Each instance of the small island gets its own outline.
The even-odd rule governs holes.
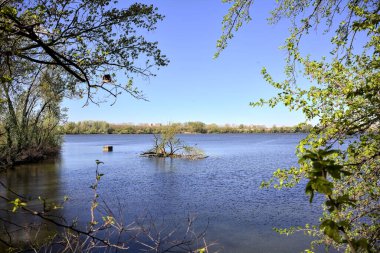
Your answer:
[[[171,125],[164,130],[160,135],[154,133],[154,143],[152,148],[142,153],[141,156],[146,157],[160,157],[164,158],[167,157],[176,158],[180,158],[194,160],[203,159],[208,157],[202,150],[196,147],[183,144],[183,141],[176,137],[177,132],[177,128],[173,125]]]

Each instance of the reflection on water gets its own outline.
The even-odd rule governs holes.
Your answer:
[[[174,172],[176,168],[175,167],[175,161],[174,163],[175,158],[170,158],[172,157],[167,158],[163,158],[157,157],[159,158],[151,157],[150,158],[146,158],[154,164],[153,167],[162,172]]]
[[[55,200],[60,196],[60,184],[61,180],[60,175],[60,158],[56,158],[42,163],[38,163],[27,165],[21,165],[14,169],[11,169],[0,174],[0,180],[10,188],[14,190],[21,195],[28,197],[35,196],[43,196],[48,199]]]
[[[23,197],[27,203],[27,207],[33,210],[39,211],[43,211],[43,199],[48,203],[58,203],[63,202],[63,196],[61,192],[60,177],[60,158],[51,160],[40,163],[19,166],[15,169],[11,169],[0,174],[0,180],[5,186],[21,196],[16,196],[15,194],[0,187],[0,194],[8,199],[12,200]],[[13,240],[23,242],[27,242],[33,240],[37,233],[42,239],[55,233],[55,226],[45,223],[41,227],[36,224],[41,224],[42,220],[34,215],[20,209],[16,212],[11,211],[14,205],[3,200],[0,200],[0,217],[3,218],[2,225],[1,236],[6,236],[6,231],[13,235]],[[50,214],[60,217],[65,215],[59,208]],[[29,229],[20,229],[20,227],[24,227]],[[38,227],[38,231],[32,228]],[[38,197],[42,198],[39,201]]]
[[[189,145],[195,145],[204,150],[209,157],[203,160],[192,161],[168,158],[147,158],[138,156],[141,152],[150,148],[153,140],[152,135],[87,135],[65,136],[60,159],[19,167],[0,176],[0,180],[24,196],[43,196],[52,201],[59,201],[67,194],[71,199],[58,214],[67,217],[69,221],[77,217],[83,221],[88,221],[92,193],[89,187],[94,182],[96,165],[94,161],[98,159],[104,162],[99,169],[104,174],[99,185],[100,198],[112,208],[123,207],[122,217],[127,223],[147,212],[155,218],[175,223],[182,222],[190,215],[197,215],[197,228],[202,229],[208,224],[207,239],[211,242],[216,241],[225,252],[299,252],[308,246],[308,239],[302,235],[287,237],[278,235],[273,231],[273,227],[287,227],[293,225],[300,225],[316,221],[319,214],[318,204],[310,205],[304,193],[304,184],[289,190],[279,191],[271,189],[258,189],[261,181],[270,177],[273,171],[280,167],[296,165],[297,159],[294,154],[296,145],[303,135],[293,134],[228,134],[224,135],[181,135],[180,138]],[[12,218],[2,211],[1,217],[16,219],[26,225],[34,220],[29,217],[16,216]],[[114,152],[102,152],[102,145],[114,145]],[[38,202],[31,202],[31,206],[37,206]]]

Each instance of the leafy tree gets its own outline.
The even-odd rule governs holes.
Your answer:
[[[268,105],[274,107],[281,102],[291,110],[301,110],[308,121],[314,120],[318,122],[311,130],[309,135],[298,145],[299,166],[288,169],[280,169],[274,173],[273,178],[263,184],[267,186],[272,183],[277,188],[292,187],[303,179],[307,180],[305,192],[310,195],[310,203],[315,193],[319,193],[325,195],[324,210],[319,226],[298,228],[320,237],[313,243],[321,243],[352,252],[378,252],[380,248],[379,242],[380,236],[380,194],[379,189],[380,161],[379,157],[380,138],[379,134],[380,118],[380,75],[379,71],[380,61],[380,1],[362,0],[337,1],[331,0],[295,1],[277,1],[277,6],[272,12],[269,21],[274,24],[282,18],[287,18],[291,20],[290,34],[283,47],[288,53],[286,70],[287,79],[277,83],[264,68],[262,73],[266,81],[279,90],[278,95],[268,100],[263,99],[251,105],[256,106]],[[216,56],[226,47],[228,41],[243,23],[250,20],[249,10],[253,0],[231,0],[232,4],[223,22],[224,32],[217,44],[218,50]],[[303,56],[299,49],[305,35],[317,27],[322,28],[328,34],[333,34],[331,41],[333,49],[329,58],[314,59],[310,56]],[[305,85],[297,79],[297,71],[301,71],[310,84]],[[364,44],[354,40],[359,36],[364,37]],[[288,233],[298,229],[292,228],[281,232]]]
[[[24,160],[37,159],[43,157],[44,153],[48,153],[56,151],[60,141],[57,130],[58,125],[64,117],[64,111],[60,107],[60,103],[63,97],[64,84],[56,67],[41,68],[39,64],[29,63],[24,61],[20,61],[7,67],[13,72],[13,76],[12,80],[8,80],[0,83],[0,91],[4,98],[3,102],[0,105],[1,114],[0,119],[2,123],[0,130],[4,132],[0,139],[0,163],[13,164],[18,161]],[[3,65],[0,71],[3,72],[4,68]]]
[[[45,0],[29,1],[3,0],[0,6],[0,39],[2,43],[0,48],[1,64],[9,64],[23,59],[44,65],[57,66],[70,78],[67,82],[66,89],[78,96],[87,96],[88,101],[99,102],[93,98],[97,90],[103,90],[109,95],[115,97],[123,90],[135,97],[142,98],[142,94],[132,85],[133,73],[148,77],[154,75],[151,67],[159,67],[167,65],[168,61],[157,47],[157,42],[149,42],[138,32],[142,30],[153,31],[157,22],[164,17],[157,13],[157,9],[152,6],[136,3],[123,10],[112,7],[118,1],[102,0],[87,1],[83,0],[77,1],[70,0],[54,1]],[[125,84],[117,82],[117,76],[120,71],[130,79]],[[4,73],[3,76],[12,78],[12,73]]]
[[[161,157],[168,157],[173,156],[178,153],[178,151],[184,149],[184,146],[181,140],[177,137],[176,138],[177,131],[177,127],[172,125],[168,127],[160,134],[162,135],[154,135],[154,143],[153,152],[157,154],[157,156]]]
[[[190,128],[191,132],[204,133],[206,133],[205,125],[206,127],[205,123],[197,121],[195,122],[189,122],[188,121],[187,126]]]
[[[141,154],[142,156],[153,157],[175,157],[191,159],[195,160],[196,159],[202,159],[207,157],[202,150],[192,146],[185,145],[182,140],[177,137],[178,129],[178,124],[172,124],[163,129],[161,135],[154,134],[154,143],[153,148]]]
[[[156,42],[147,41],[139,32],[154,30],[157,23],[163,18],[153,6],[136,3],[125,9],[118,9],[113,7],[118,1],[103,0],[85,1],[62,0],[58,1],[40,0],[32,1],[0,0],[0,110],[1,114],[0,131],[0,163],[14,163],[24,151],[51,144],[48,140],[53,140],[57,144],[58,134],[56,126],[64,117],[59,105],[63,97],[86,97],[86,103],[92,102],[99,103],[110,97],[116,98],[123,90],[137,98],[144,98],[142,93],[133,85],[133,76],[140,75],[147,77],[154,76],[153,68],[167,65],[168,61],[158,48]],[[90,132],[107,132],[106,126],[94,125]],[[122,82],[120,76],[126,76],[128,80]]]
[[[73,122],[69,122],[64,125],[62,131],[63,129],[64,133],[69,134],[73,134],[77,133],[78,130],[75,123]]]

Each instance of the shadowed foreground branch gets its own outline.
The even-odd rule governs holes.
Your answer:
[[[159,223],[149,214],[142,216],[127,224],[123,223],[122,210],[115,212],[107,205],[106,201],[99,201],[98,185],[103,175],[99,170],[99,165],[103,163],[97,160],[97,165],[94,184],[90,186],[93,192],[90,210],[90,220],[85,226],[82,221],[74,221],[70,223],[58,212],[68,200],[66,196],[61,203],[48,202],[42,198],[28,199],[9,189],[4,183],[0,182],[1,193],[0,198],[0,203],[3,208],[0,211],[0,218],[2,225],[0,236],[0,245],[12,252],[26,251],[45,252],[91,252],[98,250],[110,252],[139,250],[145,252],[210,252],[209,247],[214,246],[206,244],[205,235],[206,230],[198,233],[193,230],[194,218],[188,216],[186,224],[171,225],[164,221]],[[28,225],[25,220],[33,221]],[[17,214],[22,219],[16,219]],[[37,205],[31,203],[38,201]]]

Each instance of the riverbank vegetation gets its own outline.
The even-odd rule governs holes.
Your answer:
[[[316,0],[314,1],[279,1],[269,20],[272,24],[284,19],[290,19],[290,34],[283,47],[288,53],[285,72],[287,78],[279,83],[270,74],[270,70],[263,69],[262,73],[266,81],[279,91],[277,96],[252,103],[253,107],[267,105],[271,107],[282,104],[293,110],[302,111],[307,121],[316,121],[308,136],[299,143],[297,150],[299,165],[291,168],[279,169],[268,182],[264,182],[264,186],[273,185],[277,188],[292,187],[306,179],[305,193],[309,195],[312,203],[315,194],[322,194],[326,200],[323,205],[324,211],[317,225],[278,230],[285,234],[301,231],[316,237],[311,246],[311,252],[317,243],[346,252],[380,252],[380,187],[379,183],[380,165],[380,2],[376,0],[361,1],[353,0],[346,1]],[[233,37],[233,31],[238,30],[243,23],[251,19],[249,12],[254,0],[226,0],[233,3],[223,21],[224,32],[217,44],[219,54],[227,45],[228,40]],[[331,40],[331,48],[326,53],[327,57],[317,57],[303,48],[306,37],[314,36],[316,30],[325,32],[317,38]]]
[[[138,99],[144,99],[143,93],[133,85],[134,76],[154,77],[154,70],[169,64],[166,56],[162,54],[156,42],[147,40],[141,35],[153,30],[163,18],[152,5],[134,3],[123,9],[114,8],[111,0],[77,1],[68,0],[58,1],[0,1],[0,150],[0,168],[10,166],[26,161],[38,160],[59,150],[60,142],[60,133],[57,126],[65,120],[64,111],[61,107],[62,98],[83,98],[86,104],[108,101],[115,102],[119,94],[125,92]]]
[[[103,121],[82,121],[78,122],[69,122],[61,126],[60,129],[63,134],[160,134],[165,132],[169,127],[175,127],[177,132],[182,134],[191,133],[210,133],[208,134],[217,133],[306,133],[310,130],[312,126],[307,124],[302,124],[295,126],[276,126],[268,127],[261,125],[247,125],[241,124],[237,125],[231,124],[220,125],[214,124],[206,124],[202,122],[171,123],[166,125],[164,124],[132,124],[128,123],[120,124],[114,124]]]
[[[60,108],[60,103],[63,97],[64,87],[63,81],[60,77],[61,72],[56,68],[50,67],[42,68],[38,64],[23,62],[16,62],[8,66],[8,72],[12,72],[12,78],[2,81],[0,91],[3,98],[0,108],[0,166],[9,164],[13,165],[18,163],[38,160],[58,152],[60,144],[60,135],[58,131],[58,126],[64,116],[64,111]]]

